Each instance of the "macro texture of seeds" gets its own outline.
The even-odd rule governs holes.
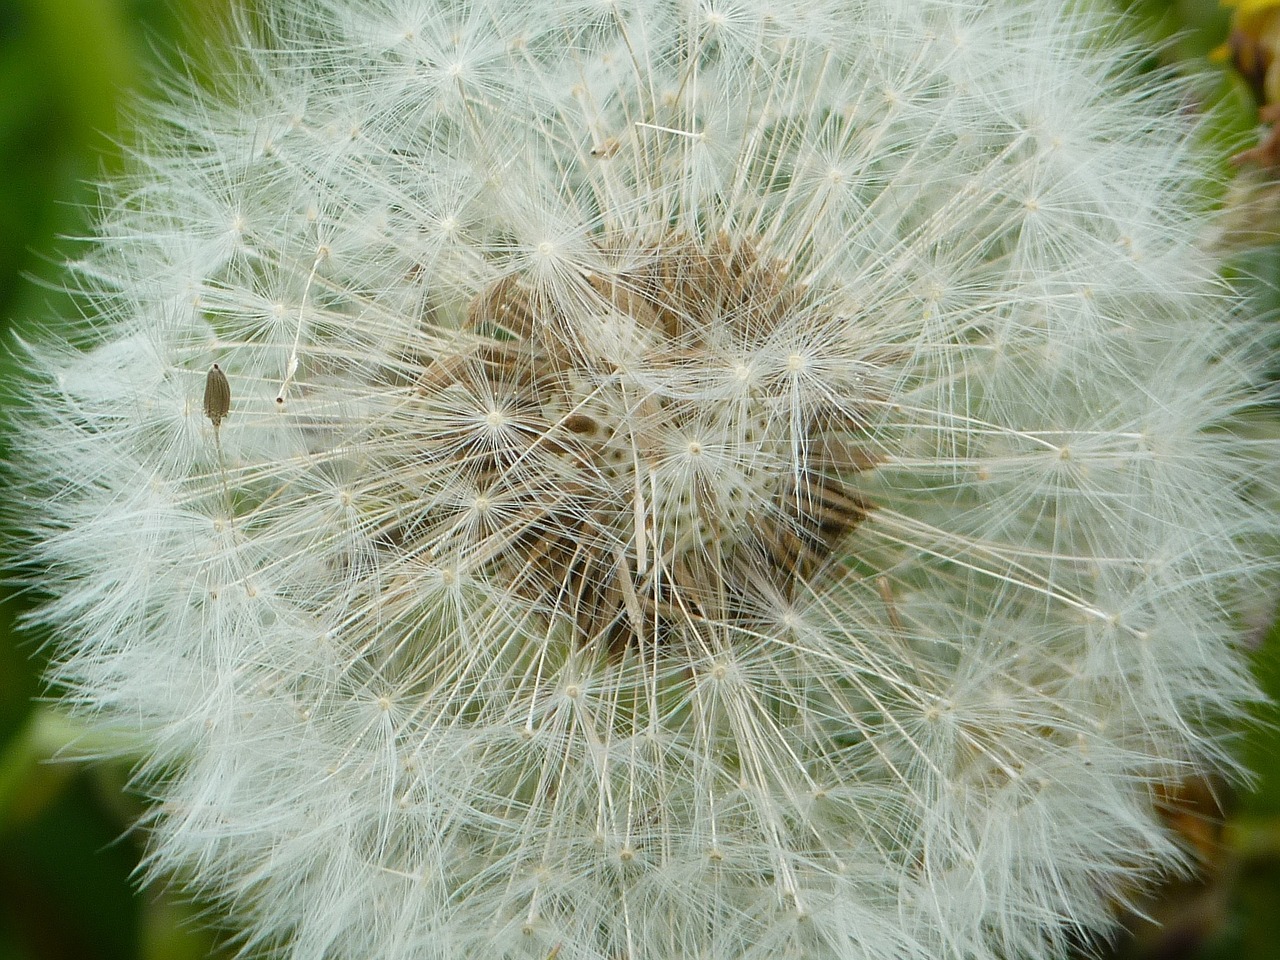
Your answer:
[[[1211,171],[1179,82],[1147,71],[1081,4],[1028,0],[264,0],[213,87],[154,106],[130,174],[103,197],[99,240],[70,265],[92,322],[67,345],[32,346],[18,446],[33,582],[51,596],[39,617],[58,640],[52,678],[82,715],[124,732],[154,805],[151,866],[227,903],[249,952],[307,960],[979,960],[1057,957],[1085,932],[1107,930],[1117,903],[1184,858],[1155,811],[1188,775],[1234,769],[1219,730],[1256,696],[1239,645],[1243,609],[1275,578],[1277,450],[1243,432],[1270,348],[1206,250]]]
[[[811,577],[845,575],[847,566],[837,547],[863,516],[867,505],[851,486],[872,455],[860,447],[860,416],[876,416],[874,351],[855,343],[832,343],[820,355],[791,340],[797,320],[844,338],[848,304],[836,295],[820,296],[791,276],[791,264],[765,260],[750,242],[735,250],[723,234],[707,245],[680,238],[605,258],[603,272],[588,270],[553,294],[515,274],[497,282],[472,301],[457,346],[429,359],[416,390],[421,397],[422,465],[450,497],[396,529],[391,548],[510,583],[516,593],[554,613],[553,631],[570,630],[576,644],[648,642],[652,646],[736,617],[745,598],[762,589],[783,597]],[[827,398],[797,411],[792,402],[799,377],[820,360],[840,362],[826,375]]]

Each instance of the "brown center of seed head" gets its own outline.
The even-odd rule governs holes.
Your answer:
[[[578,642],[604,643],[614,653],[648,637],[661,644],[693,624],[736,619],[745,599],[766,590],[785,597],[800,583],[843,567],[840,543],[864,517],[869,505],[850,488],[854,477],[873,461],[860,444],[854,401],[797,402],[796,377],[805,357],[787,353],[785,336],[796,316],[822,309],[817,296],[790,278],[785,264],[722,237],[708,243],[676,238],[613,258],[616,267],[582,274],[574,284],[548,284],[517,273],[482,290],[469,307],[464,346],[429,363],[418,386],[434,421],[427,454],[452,487],[468,493],[431,506],[427,550],[435,560],[482,571],[487,582],[503,585],[578,630]]]

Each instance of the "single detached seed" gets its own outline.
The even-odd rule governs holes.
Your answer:
[[[226,476],[220,439],[220,424],[229,413],[231,398],[229,380],[216,361],[207,373],[203,402],[204,412],[212,424],[214,441],[218,456],[222,489],[230,512],[231,506],[231,498]]]
[[[214,363],[207,373],[203,401],[204,412],[216,431],[229,412],[231,400],[230,386],[227,377],[218,364]]]

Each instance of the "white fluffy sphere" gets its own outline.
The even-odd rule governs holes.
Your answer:
[[[1152,808],[1160,790],[1202,770],[1227,768],[1219,727],[1252,698],[1232,609],[1273,565],[1259,546],[1278,526],[1261,504],[1280,458],[1230,429],[1252,396],[1261,343],[1205,247],[1207,170],[1179,84],[1150,74],[1088,14],[1048,0],[297,0],[247,30],[218,87],[162,105],[127,178],[107,192],[96,245],[74,266],[92,322],[78,344],[32,348],[37,377],[18,441],[29,494],[40,501],[30,548],[59,645],[55,679],[81,711],[144,736],[151,755],[140,780],[155,796],[153,869],[179,872],[241,916],[246,945],[292,958],[650,960],[1050,957],[1074,933],[1108,927],[1112,904],[1180,858]]]

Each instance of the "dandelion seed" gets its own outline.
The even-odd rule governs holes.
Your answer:
[[[593,158],[602,159],[611,159],[621,148],[621,141],[613,136],[602,141],[599,145],[592,148],[590,154]]]
[[[1271,344],[1203,247],[1208,159],[1178,82],[1149,72],[1080,5],[1039,0],[834,0],[824,3],[267,0],[223,85],[161,107],[122,194],[103,197],[102,241],[76,264],[97,340],[84,352],[33,349],[31,398],[16,440],[29,490],[45,494],[26,545],[59,646],[50,677],[95,721],[126,726],[152,748],[139,780],[156,802],[151,865],[228,904],[248,951],[302,958],[700,960],[1040,960],[1113,923],[1115,904],[1184,859],[1156,808],[1190,772],[1236,770],[1217,731],[1253,700],[1235,613],[1274,581],[1280,451],[1241,436]],[[220,476],[190,427],[189,369],[209,343],[235,344],[233,379],[216,363],[204,381]],[[232,498],[219,433],[231,411],[231,382],[271,386],[282,416],[236,418]]]
[[[214,362],[206,376],[203,403],[204,414],[211,423],[216,436],[223,421],[230,412],[231,394],[229,381],[219,365]]]
[[[220,433],[221,424],[230,412],[231,394],[229,379],[216,361],[207,372],[203,400],[203,407],[205,415],[212,425],[222,492],[228,515],[232,514],[232,503]]]

